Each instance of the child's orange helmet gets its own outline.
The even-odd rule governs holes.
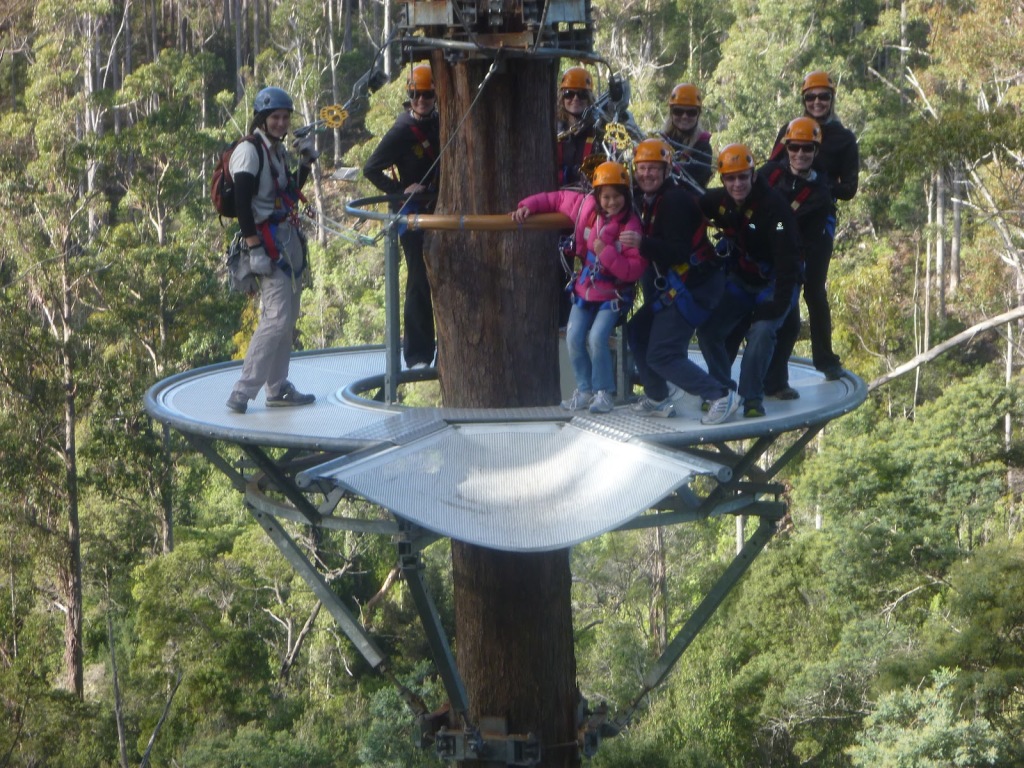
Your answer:
[[[592,185],[595,189],[601,186],[612,185],[617,185],[630,186],[630,181],[628,173],[623,164],[609,161],[601,164],[595,169],[592,180]]]

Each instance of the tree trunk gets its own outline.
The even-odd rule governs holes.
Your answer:
[[[961,278],[962,211],[962,200],[961,195],[964,188],[965,182],[961,167],[958,163],[953,169],[951,201],[953,221],[950,242],[949,292],[951,297],[955,297],[959,290]]]
[[[65,431],[63,453],[65,472],[65,488],[67,495],[67,560],[59,567],[64,598],[67,603],[64,636],[64,662],[67,687],[81,699],[84,695],[82,633],[83,608],[81,553],[81,539],[79,519],[79,491],[77,482],[76,413],[76,388],[74,355],[71,341],[72,291],[68,278],[69,254],[66,246],[64,253],[62,322],[63,328],[62,350],[63,382],[65,394]]]
[[[935,238],[936,270],[935,268],[938,319],[943,322],[946,318],[946,269],[947,271],[945,248],[945,202],[946,196],[945,169],[940,169],[935,174]]]
[[[497,552],[454,541],[452,546],[458,663],[470,702],[469,718],[506,717],[509,733],[536,733],[543,748],[542,766],[577,766],[575,710],[578,698],[572,628],[569,550],[527,554]],[[558,402],[557,329],[558,262],[555,233],[505,232],[436,233],[427,260],[437,322],[441,391],[446,407],[514,407],[552,405]],[[473,103],[490,62],[474,60],[447,65],[438,52],[432,62],[441,118],[442,168],[438,211],[444,213],[492,213],[510,211],[525,194],[554,188],[554,63],[513,58],[488,79],[477,102]]]

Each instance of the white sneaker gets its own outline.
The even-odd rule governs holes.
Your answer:
[[[573,411],[586,409],[591,403],[594,397],[593,393],[589,392],[583,392],[576,388],[570,398],[561,402],[561,408],[568,410]]]
[[[599,390],[594,396],[589,406],[590,413],[608,413],[612,411],[614,407],[613,401],[609,394],[604,390]]]
[[[630,406],[631,410],[638,415],[666,418],[676,416],[675,406],[670,395],[662,400],[654,400],[643,394],[639,400]]]
[[[723,423],[738,410],[740,403],[739,397],[735,391],[730,389],[725,396],[710,402],[709,410],[701,417],[701,423],[705,425],[714,425]]]

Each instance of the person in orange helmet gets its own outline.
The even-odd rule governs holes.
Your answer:
[[[700,129],[699,122],[703,106],[703,97],[698,87],[691,83],[680,83],[673,88],[668,99],[669,114],[662,128],[661,134],[673,148],[676,161],[682,170],[702,187],[706,187],[713,174],[711,135],[708,131]]]
[[[776,344],[776,334],[797,302],[801,277],[800,242],[796,220],[788,202],[756,171],[752,153],[744,143],[727,145],[718,155],[718,169],[723,186],[710,189],[700,198],[700,207],[709,220],[723,231],[730,265],[723,297],[708,319],[697,331],[698,341],[709,372],[724,384],[731,382],[732,359],[727,340],[736,327],[747,322],[746,345],[740,367],[738,387],[744,418],[764,417],[765,378]]]
[[[390,206],[395,213],[433,212],[435,202],[427,196],[435,190],[439,176],[438,155],[440,150],[439,121],[431,69],[429,65],[422,64],[412,67],[408,80],[408,100],[405,105],[407,110],[399,116],[364,165],[363,175],[383,193],[396,196]],[[435,329],[430,288],[423,256],[426,234],[423,230],[406,230],[399,235],[407,266],[407,281],[403,312],[403,356],[409,369],[423,368],[432,364],[436,352]],[[392,167],[398,178],[386,172]]]
[[[565,71],[560,80],[558,94],[556,134],[559,138],[556,146],[557,164],[557,182],[560,187],[580,184],[584,180],[580,170],[583,163],[593,153],[597,137],[595,128],[583,122],[584,112],[595,103],[593,80],[589,72],[581,67],[571,67]]]
[[[629,175],[622,163],[604,162],[595,169],[592,181],[593,191],[589,195],[571,188],[532,195],[522,200],[510,215],[515,222],[524,222],[531,214],[562,212],[575,222],[575,253],[582,264],[573,281],[572,305],[566,330],[566,343],[576,382],[574,394],[560,405],[567,410],[587,409],[593,413],[606,413],[612,411],[615,392],[614,367],[608,340],[619,321],[626,316],[633,303],[635,284],[647,267],[647,261],[634,246],[627,245],[621,240],[627,232],[641,232],[641,222],[633,210]]]

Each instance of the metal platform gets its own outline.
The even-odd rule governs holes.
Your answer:
[[[678,417],[670,419],[643,418],[622,405],[609,414],[574,414],[558,408],[488,409],[405,408],[368,399],[385,364],[383,347],[327,350],[295,355],[289,377],[300,390],[316,394],[316,404],[300,408],[266,408],[261,394],[241,416],[223,405],[239,373],[240,363],[213,366],[178,375],[155,386],[147,395],[147,408],[155,418],[197,438],[264,447],[279,447],[340,454],[296,474],[298,487],[328,494],[336,487],[380,505],[398,517],[432,532],[482,546],[511,551],[543,551],[571,546],[623,525],[705,474],[725,484],[733,478],[735,456],[712,456],[701,447],[815,427],[857,406],[865,397],[864,385],[852,376],[830,383],[806,363],[791,363],[791,383],[802,395],[797,401],[767,401],[767,416],[755,420],[736,416],[724,425],[702,426],[699,400],[683,396],[677,403]],[[702,363],[699,351],[691,350],[691,357]]]

